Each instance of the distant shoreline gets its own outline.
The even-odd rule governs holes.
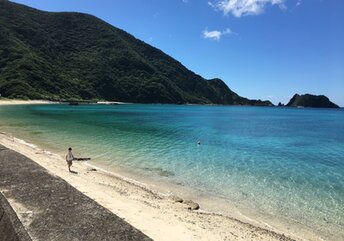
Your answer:
[[[258,107],[281,108],[290,108],[301,109],[299,108],[306,109],[334,109],[332,108],[313,107],[279,106],[276,105],[272,106],[248,105],[234,105],[212,104],[193,104],[189,103],[181,104],[174,103],[176,104],[156,103],[133,103],[129,102],[111,101],[85,102],[87,101],[60,101],[38,100],[31,100],[9,99],[1,99],[0,97],[0,106],[9,105],[28,105],[51,104],[61,104],[82,105],[86,104],[95,105],[120,105],[137,104],[141,104],[164,105],[173,105],[196,106],[223,106],[236,107],[234,106],[243,107]],[[340,107],[336,109],[344,109],[344,107]],[[75,103],[77,104],[72,104]]]
[[[3,105],[19,105],[36,104],[57,104],[58,102],[51,101],[45,100],[24,100],[12,99],[0,99],[0,106]]]

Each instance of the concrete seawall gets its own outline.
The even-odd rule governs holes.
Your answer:
[[[0,193],[0,241],[32,241],[31,239],[24,228],[22,224],[4,196]]]
[[[53,175],[30,159],[5,147],[0,145],[0,189],[1,193],[0,204],[0,241],[46,241],[50,240],[55,241],[137,241],[150,241],[151,239],[114,214],[80,192],[66,182],[62,179]]]

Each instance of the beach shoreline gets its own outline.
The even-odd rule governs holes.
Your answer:
[[[72,169],[78,172],[77,176],[68,172],[66,164],[62,156],[40,148],[33,144],[28,143],[6,133],[0,133],[0,144],[1,144],[28,157],[45,168],[54,175],[61,177],[73,186],[106,208],[123,218],[131,224],[155,240],[252,240],[322,240],[311,233],[305,233],[305,237],[275,229],[267,224],[260,224],[243,216],[240,220],[237,217],[225,215],[218,212],[211,212],[202,208],[202,203],[200,210],[194,211],[187,210],[189,206],[183,203],[175,202],[176,195],[169,193],[163,193],[157,188],[149,184],[135,180],[105,167],[94,166],[86,162],[80,162],[74,161]],[[192,200],[197,202],[200,200]]]
[[[9,99],[1,99],[0,97],[0,106],[7,105],[33,105],[38,104],[36,105],[45,104],[56,104],[59,102],[55,102],[46,100],[27,100]]]

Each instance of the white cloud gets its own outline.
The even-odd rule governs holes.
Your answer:
[[[209,5],[215,9],[221,11],[226,15],[230,13],[236,17],[239,17],[247,15],[258,15],[262,13],[267,5],[278,5],[281,9],[285,9],[287,7],[283,4],[285,0],[218,0],[214,3],[212,2],[208,2]]]
[[[296,4],[296,6],[300,6],[302,3],[302,1],[300,0],[298,0]]]
[[[232,34],[237,34],[233,32],[228,28],[223,31],[214,30],[212,31],[208,31],[207,29],[203,31],[203,38],[208,39],[216,40],[220,40],[223,35]]]

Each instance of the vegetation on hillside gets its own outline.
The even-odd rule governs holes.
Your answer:
[[[301,95],[295,94],[292,98],[287,105],[287,106],[296,107],[308,107],[327,108],[339,108],[339,106],[330,101],[329,98],[323,95],[313,95],[309,94]]]
[[[256,101],[241,97],[229,89],[227,85],[220,79],[207,80],[187,69],[180,63],[161,51],[135,38],[131,35],[93,16],[79,13],[54,13],[41,11],[7,1],[0,0],[0,92],[3,97],[38,99],[100,99],[104,100],[146,103],[187,103],[212,104],[265,105],[273,105],[268,101]]]

